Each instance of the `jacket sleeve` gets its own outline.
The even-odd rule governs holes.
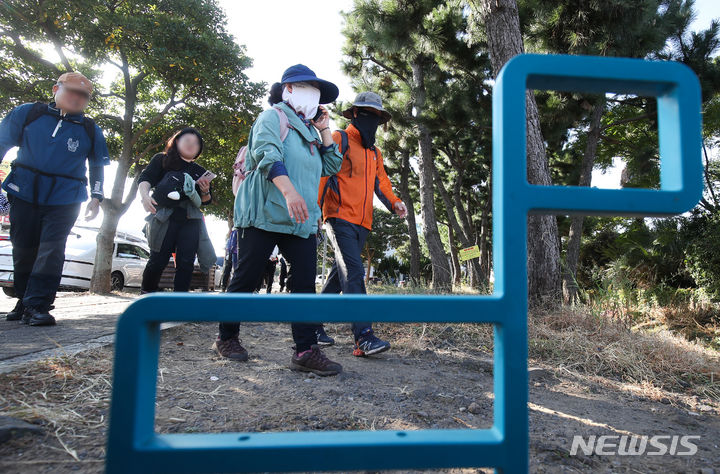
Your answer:
[[[284,163],[282,140],[280,136],[280,123],[278,115],[274,110],[270,109],[261,113],[252,128],[250,149],[246,159],[246,169],[249,171],[256,169],[267,179],[275,164],[279,162]],[[274,168],[277,172],[279,165]]]
[[[322,176],[325,177],[333,175],[339,172],[342,165],[343,158],[339,148],[340,136],[337,131],[332,134],[334,143],[327,147],[321,146],[320,151],[322,158]]]
[[[342,165],[343,158],[341,154],[340,159],[340,165],[334,173],[324,174],[325,166],[323,165],[323,174],[321,178],[318,193],[318,205],[320,205],[323,191],[326,185],[326,183],[329,177],[330,176],[339,172]],[[332,135],[333,139],[335,143],[334,148],[337,148],[338,154],[340,151],[339,146],[341,139],[339,132],[335,131]],[[330,149],[334,147],[332,146],[327,148]],[[325,159],[323,156],[323,163]]]
[[[14,147],[19,146],[22,133],[22,129],[26,118],[32,104],[24,104],[14,108],[0,123],[0,163],[8,150]]]
[[[91,197],[96,198],[100,200],[104,200],[104,192],[103,188],[104,178],[104,166],[98,165],[91,163],[89,170],[89,179],[91,190]]]
[[[109,153],[106,141],[103,133],[99,126],[95,125],[95,131],[94,148],[89,156],[90,166],[106,166],[110,164]]]
[[[150,162],[141,173],[138,179],[138,183],[148,182],[153,189],[159,182],[165,173],[162,167],[163,153],[159,153],[152,157]]]
[[[383,163],[382,155],[378,149],[377,153],[376,170],[376,177],[374,187],[375,193],[381,201],[390,212],[395,213],[394,205],[398,202],[402,201],[393,193],[392,184],[386,173]]]

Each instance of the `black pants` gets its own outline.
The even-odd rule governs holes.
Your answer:
[[[369,230],[359,225],[353,224],[338,218],[331,218],[327,220],[330,225],[327,231],[330,240],[334,248],[335,260],[327,280],[323,286],[322,293],[335,293],[354,294],[366,294],[366,289],[364,279],[364,268],[361,255]],[[351,325],[356,340],[360,338],[361,333],[372,326],[372,322],[356,322]]]
[[[273,286],[276,267],[276,263],[270,260],[269,259],[265,272],[264,279],[264,283],[266,287],[266,293],[272,293],[272,286]]]
[[[167,232],[162,243],[160,250],[156,252],[152,251],[143,273],[143,278],[141,286],[143,292],[157,292],[162,274],[168,263],[172,253],[175,252],[175,261],[174,292],[189,292],[198,247],[201,228],[201,219],[187,219],[184,209],[179,209],[170,217]]]
[[[50,205],[34,205],[10,194],[10,236],[13,247],[14,285],[18,298],[22,300],[25,307],[46,312],[53,303],[61,280],[67,239],[80,211],[80,203],[54,206]]]
[[[221,282],[220,286],[223,291],[226,288],[230,278],[232,270],[231,265],[226,256],[223,266],[223,268],[221,278]]]
[[[279,291],[282,292],[285,290],[286,284],[287,274],[287,270],[282,268],[279,277]]]
[[[262,277],[269,258],[275,246],[279,248],[284,257],[288,260],[293,281],[291,291],[295,293],[315,293],[315,281],[317,260],[316,251],[316,236],[312,235],[307,238],[303,238],[289,234],[270,232],[252,227],[238,229],[238,264],[226,292],[245,292],[250,293],[255,290],[258,279]],[[291,323],[292,334],[298,353],[310,349],[311,345],[316,344],[317,340],[316,332],[320,325],[316,323]],[[239,323],[219,323],[219,338],[225,340],[237,337],[239,333]]]

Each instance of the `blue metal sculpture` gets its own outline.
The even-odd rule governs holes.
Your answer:
[[[247,294],[203,295],[177,294],[145,296],[129,306],[118,322],[106,470],[110,473],[204,472],[211,465],[213,472],[293,471],[475,467],[494,467],[505,472],[520,473],[528,471],[527,348],[527,215],[531,213],[651,216],[673,215],[692,209],[702,196],[700,88],[697,78],[690,69],[678,63],[628,59],[572,56],[520,55],[507,63],[497,78],[493,95],[493,226],[495,289],[493,296],[431,296],[299,295],[261,298]],[[329,322],[363,321],[371,313],[377,322],[485,322],[494,326],[494,424],[489,430],[359,431],[319,432],[188,434],[156,434],[153,428],[161,323],[167,321],[227,321],[288,322],[288,314],[296,321],[315,321],[320,313]],[[662,187],[658,190],[640,189],[611,190],[582,187],[538,186],[526,182],[526,142],[525,93],[527,88],[594,93],[614,92],[657,97]]]

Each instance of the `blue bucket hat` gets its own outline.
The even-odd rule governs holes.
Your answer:
[[[312,70],[306,66],[301,64],[298,64],[287,68],[283,74],[281,82],[282,84],[302,82],[309,82],[313,81],[318,83],[321,94],[319,103],[323,104],[328,104],[336,100],[339,94],[339,90],[336,85],[328,81],[318,78]]]

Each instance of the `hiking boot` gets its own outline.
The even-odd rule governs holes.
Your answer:
[[[237,361],[241,361],[243,362],[248,360],[248,352],[241,344],[239,339],[236,337],[226,340],[222,340],[218,338],[214,343],[212,347],[212,350],[216,351],[221,357]]]
[[[22,320],[25,309],[21,299],[19,299],[16,304],[14,309],[6,314],[6,321],[18,321]]]
[[[22,322],[31,326],[52,326],[56,325],[56,320],[50,313],[46,311],[42,311],[32,308],[26,308],[22,320]]]
[[[390,343],[382,340],[375,336],[373,331],[371,329],[365,331],[355,343],[355,348],[352,354],[357,357],[362,357],[381,353],[390,349]]]
[[[342,367],[339,363],[334,362],[327,358],[318,345],[312,345],[310,350],[306,351],[301,354],[296,354],[291,358],[290,369],[297,371],[310,372],[322,376],[331,376],[336,375],[342,372]]]
[[[321,346],[330,346],[336,344],[333,338],[327,335],[325,331],[324,327],[321,326],[320,328],[316,330],[317,344]]]

